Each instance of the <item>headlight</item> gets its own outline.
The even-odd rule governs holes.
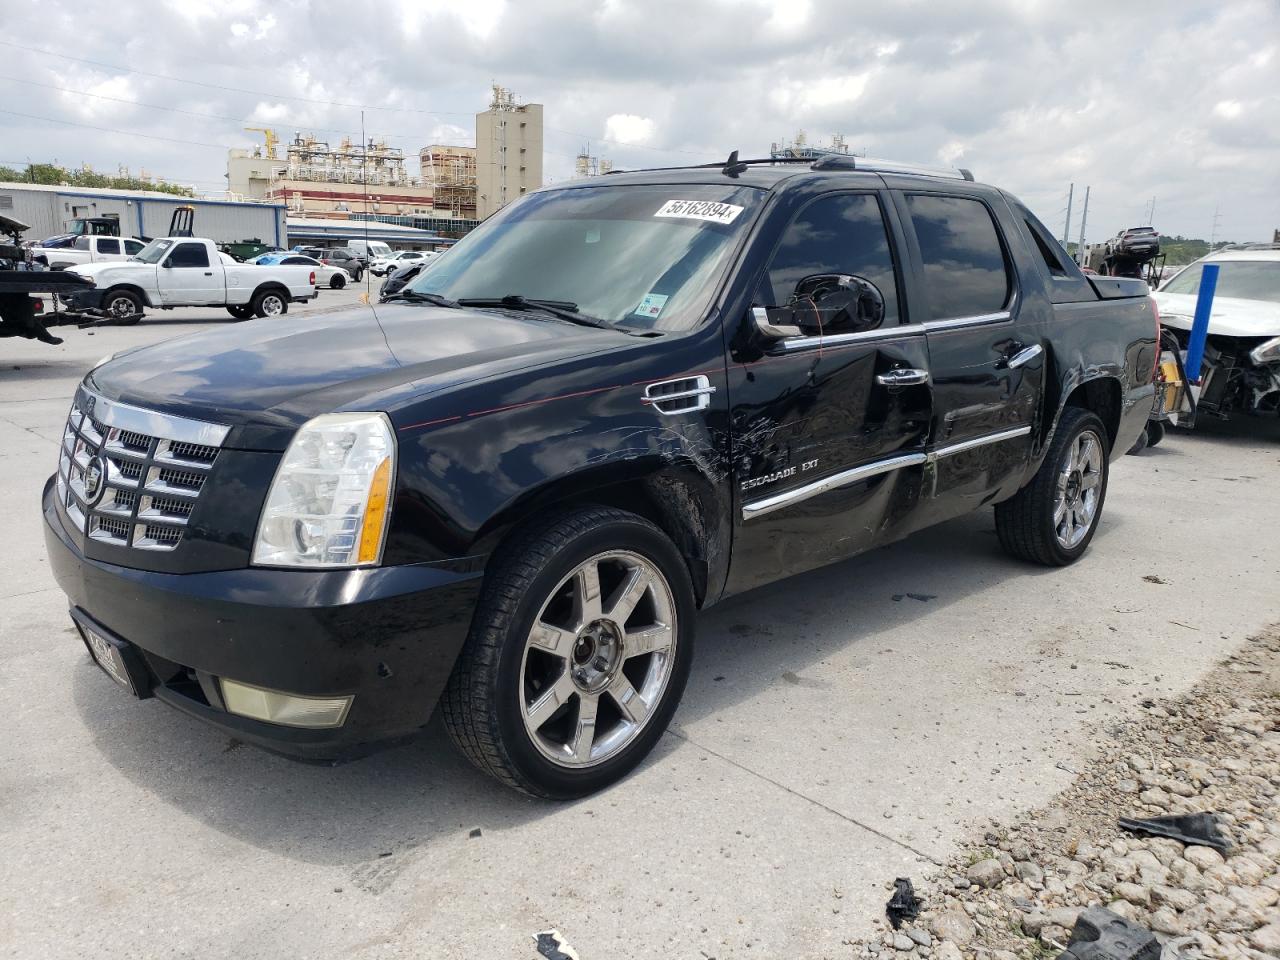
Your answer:
[[[320,415],[306,423],[294,437],[276,473],[261,516],[251,559],[255,565],[327,568],[377,565],[381,558],[395,471],[395,439],[389,419],[379,412]]]
[[[1280,337],[1276,337],[1261,344],[1252,350],[1249,355],[1255,364],[1262,365],[1280,362]]]

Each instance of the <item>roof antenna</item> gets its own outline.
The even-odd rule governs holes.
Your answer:
[[[740,173],[748,169],[748,165],[744,162],[739,161],[739,152],[735,149],[730,154],[722,171],[724,175],[733,178],[737,178]]]

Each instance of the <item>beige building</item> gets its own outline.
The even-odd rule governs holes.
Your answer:
[[[477,152],[475,147],[435,144],[424,148],[419,152],[421,181],[433,189],[436,215],[444,217],[461,217],[475,219],[477,214]]]
[[[495,85],[490,110],[476,114],[476,150],[477,216],[483,219],[528,192],[542,186],[543,124],[543,106],[539,104],[517,104],[513,92]]]
[[[234,197],[259,200],[265,200],[273,180],[277,179],[273,172],[285,168],[285,163],[278,159],[262,156],[260,150],[231,149],[228,155],[227,166],[228,192]]]

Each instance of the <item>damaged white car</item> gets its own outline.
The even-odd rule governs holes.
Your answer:
[[[1221,250],[1183,268],[1154,294],[1164,327],[1173,331],[1185,351],[1193,323],[1203,264],[1214,263],[1220,268],[1210,319],[1202,369],[1203,379],[1198,404],[1200,412],[1227,418],[1236,413],[1270,416],[1280,415],[1280,245],[1264,244]]]

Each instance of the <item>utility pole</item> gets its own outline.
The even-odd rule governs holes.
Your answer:
[[[1066,249],[1069,241],[1069,236],[1071,220],[1072,206],[1074,187],[1074,183],[1069,184],[1069,191],[1062,240],[1063,249]]]
[[[1209,245],[1209,252],[1212,254],[1220,219],[1219,209],[1219,205],[1215,203],[1215,209],[1211,229],[1211,235]]]
[[[1083,204],[1081,224],[1077,246],[1077,262],[1083,265],[1087,264],[1084,258],[1084,247],[1087,216],[1091,187],[1086,185],[1086,192]]]
[[[1147,218],[1145,222],[1147,225],[1154,226],[1154,213],[1156,206],[1156,198],[1154,195],[1151,200],[1150,207]]]

